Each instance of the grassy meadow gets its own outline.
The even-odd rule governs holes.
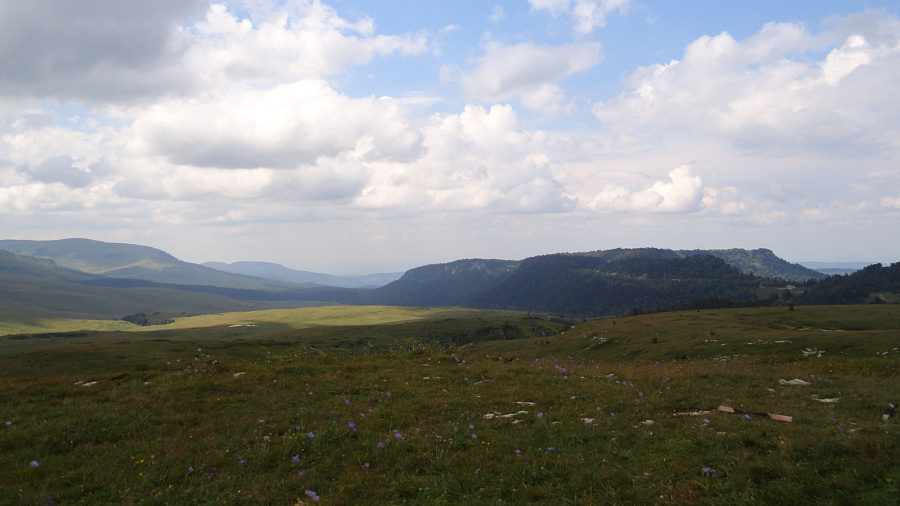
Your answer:
[[[185,318],[167,326],[103,328],[100,323],[47,321],[29,335],[24,317],[0,342],[0,504],[786,504],[897,504],[900,499],[900,436],[896,417],[882,420],[887,403],[900,404],[900,309],[891,305],[761,308],[681,312],[570,322],[523,314],[450,309],[364,308],[314,308]],[[766,417],[765,412],[793,417],[789,424]]]

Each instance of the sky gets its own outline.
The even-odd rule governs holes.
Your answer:
[[[84,0],[77,2],[0,0],[0,239],[46,240],[76,237],[153,246],[189,262],[267,261],[297,269],[338,274],[391,272],[464,258],[520,259],[541,254],[635,247],[686,249],[767,248],[789,261],[900,261],[900,6],[894,1],[535,0],[430,2],[403,0],[243,0]]]

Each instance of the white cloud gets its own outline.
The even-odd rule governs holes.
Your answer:
[[[174,70],[184,48],[177,28],[202,12],[207,4],[207,0],[161,0],[150,3],[139,0],[120,0],[112,9],[108,2],[94,0],[79,2],[57,2],[53,0],[32,0],[25,2],[5,2],[0,9],[0,58],[4,69],[0,74],[0,94],[17,96],[74,98],[106,101],[144,95],[150,91],[179,88],[181,79]]]
[[[514,96],[521,97],[523,106],[553,115],[570,110],[570,105],[566,103],[563,90],[554,84],[573,74],[587,71],[600,62],[600,43],[588,42],[559,46],[541,46],[530,42],[507,46],[495,41],[488,40],[484,45],[484,55],[477,59],[475,67],[472,71],[461,76],[460,80],[467,96],[477,99],[491,101],[504,100]]]
[[[240,19],[223,4],[212,4],[205,20],[196,24],[193,34],[194,43],[186,57],[186,66],[208,85],[226,85],[236,82],[268,84],[334,75],[344,71],[348,66],[368,63],[373,57],[393,54],[418,55],[427,52],[427,38],[423,35],[406,34],[401,36],[373,35],[374,24],[370,18],[352,24],[338,16],[333,9],[317,1],[309,2],[290,1],[285,6],[266,8],[260,7],[253,12],[254,19]]]
[[[19,168],[20,172],[26,175],[29,179],[46,183],[50,183],[59,182],[74,188],[79,188],[87,186],[92,182],[92,176],[89,170],[73,166],[74,161],[68,154],[55,157],[49,158],[35,166],[27,164]]]
[[[249,16],[241,18],[226,5],[205,0],[160,0],[150,4],[137,0],[120,0],[114,8],[99,0],[77,3],[38,0],[4,4],[0,21],[0,58],[6,71],[0,73],[0,95],[21,96],[95,102],[128,101],[174,93],[188,93],[213,86],[228,86],[238,83],[269,84],[334,75],[350,66],[368,63],[376,56],[425,54],[429,44],[424,34],[374,35],[374,21],[368,17],[352,23],[338,16],[335,10],[317,0],[292,0],[272,5],[260,2],[242,2]],[[191,24],[207,9],[205,17]]]
[[[563,193],[562,185],[554,179],[549,166],[549,159],[545,153],[547,137],[543,132],[528,132],[522,128],[512,106],[492,106],[489,110],[475,106],[468,106],[459,115],[435,115],[423,130],[425,154],[411,164],[372,164],[376,171],[369,186],[364,190],[357,203],[364,208],[427,207],[433,210],[457,210],[474,209],[508,212],[558,212],[574,208],[574,202]]]
[[[622,14],[626,13],[630,5],[630,0],[529,0],[533,10],[547,10],[553,15],[565,14],[571,17],[575,25],[576,32],[583,34],[589,34],[596,28],[601,28],[605,27],[607,16],[616,11]]]
[[[501,22],[505,19],[505,14],[502,6],[498,5],[493,7],[492,12],[489,18],[490,22],[494,24],[497,24]]]
[[[633,191],[624,186],[613,183],[607,183],[603,185],[598,193],[584,203],[584,208],[601,211],[647,211],[680,213],[700,210],[704,197],[704,188],[700,177],[694,175],[690,167],[686,166],[681,166],[669,171],[669,181],[657,181],[650,186]]]
[[[739,42],[726,33],[699,38],[687,46],[683,60],[641,68],[630,77],[627,91],[608,101],[596,104],[594,112],[606,128],[621,135],[644,135],[649,140],[661,135],[674,137],[692,135],[725,140],[746,151],[764,150],[773,155],[820,150],[824,152],[861,153],[896,137],[900,109],[894,97],[900,94],[900,20],[875,12],[868,12],[844,21],[841,25],[857,25],[868,32],[852,32],[820,62],[810,61],[802,56],[812,49],[820,49],[833,35],[812,37],[802,25],[769,23],[753,36]]]
[[[420,136],[409,127],[403,107],[397,102],[372,98],[354,99],[338,93],[322,80],[305,80],[261,90],[226,91],[220,94],[191,99],[176,99],[133,110],[130,114],[136,118],[129,132],[129,150],[138,156],[160,156],[175,164],[225,168],[253,168],[260,167],[287,168],[312,164],[320,157],[330,157],[355,149],[362,143],[366,144],[367,156],[382,159],[406,160],[414,156],[419,148]]]

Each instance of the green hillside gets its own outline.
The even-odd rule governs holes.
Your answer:
[[[96,277],[83,272],[63,268],[48,260],[42,260],[29,256],[19,255],[0,249],[0,274],[49,280],[78,282],[92,279]]]
[[[50,260],[62,267],[113,278],[138,279],[162,283],[188,285],[201,285],[253,290],[287,290],[313,286],[230,273],[182,261],[163,251],[151,247],[74,238],[51,241],[0,240],[0,249],[21,255]]]
[[[753,250],[737,249],[717,249],[712,250],[681,250],[677,253],[684,255],[706,254],[714,256],[737,268],[743,272],[766,278],[779,278],[789,281],[800,282],[825,278],[828,275],[795,263],[790,263],[778,257],[770,249],[757,249]]]
[[[409,270],[400,279],[372,291],[366,299],[375,304],[424,306],[470,305],[474,299],[515,272],[520,262],[502,260],[467,259],[448,263],[424,266]]]
[[[130,314],[142,312],[148,313],[159,312],[179,314],[184,313],[213,313],[227,311],[240,311],[271,307],[277,303],[241,301],[218,295],[184,291],[167,288],[118,288],[86,286],[81,284],[48,279],[0,274],[0,302],[3,312],[78,318],[118,319]]]
[[[759,279],[740,272],[720,259],[707,255],[682,258],[663,258],[614,254],[610,255],[557,254],[526,259],[514,273],[475,300],[475,305],[482,307],[556,313],[573,316],[608,316],[624,314],[633,308],[653,309],[688,304],[702,299],[719,298],[739,302],[755,300]]]

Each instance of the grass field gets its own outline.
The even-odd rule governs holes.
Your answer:
[[[900,404],[900,312],[892,305],[835,307],[770,308],[670,313],[569,323],[521,314],[391,308],[316,308],[319,313],[271,312],[219,315],[158,328],[81,333],[77,336],[8,336],[0,341],[0,504],[524,504],[896,504],[900,498],[900,436],[896,418],[881,419],[888,403]],[[761,413],[791,416],[791,423],[772,420]],[[725,413],[719,405],[745,412]],[[80,331],[60,325],[55,331]]]

